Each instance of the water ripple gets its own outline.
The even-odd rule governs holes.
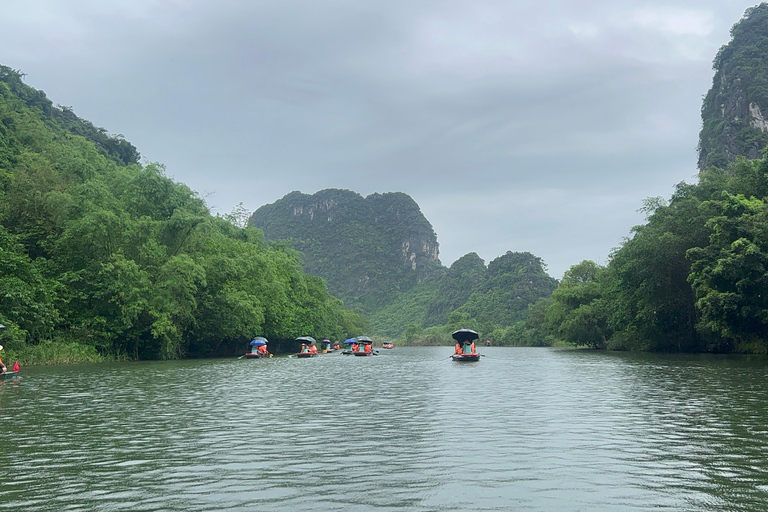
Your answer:
[[[119,364],[30,369],[20,385],[0,384],[5,478],[0,486],[0,511],[164,511],[391,510],[414,512],[484,510],[554,511],[637,511],[652,510],[721,512],[764,510],[768,502],[768,403],[763,389],[768,373],[764,359],[633,355],[545,349],[485,349],[486,357],[476,364],[447,361],[450,348],[399,348],[368,359],[329,354],[315,359],[227,360]]]

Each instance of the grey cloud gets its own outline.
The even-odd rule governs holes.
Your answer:
[[[366,2],[351,1],[184,1],[60,2],[33,0],[3,10],[0,34],[0,63],[26,71],[28,84],[44,90],[54,102],[72,106],[77,114],[132,141],[147,159],[166,163],[169,175],[199,191],[218,212],[227,212],[240,201],[252,210],[295,189],[308,193],[329,187],[353,189],[361,193],[404,191],[418,201],[437,231],[445,264],[472,250],[489,260],[508,250],[532,252],[546,260],[554,277],[582,259],[603,259],[642,218],[635,212],[646,195],[669,195],[677,181],[693,179],[701,97],[711,84],[711,59],[748,5],[729,0],[695,0],[604,2],[595,0]],[[475,197],[471,214],[455,212],[457,192]]]

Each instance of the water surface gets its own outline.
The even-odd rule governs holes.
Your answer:
[[[768,365],[765,358],[618,354],[558,349],[482,348],[485,357],[478,363],[451,362],[452,347],[397,348],[366,358],[329,354],[314,359],[226,360],[108,364],[25,369],[22,384],[0,384],[2,480],[0,484],[0,511],[286,511],[290,510],[471,511],[768,511]]]

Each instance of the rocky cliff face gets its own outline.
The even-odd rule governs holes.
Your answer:
[[[439,246],[433,229],[414,200],[404,193],[373,194],[365,198],[354,192],[346,190],[326,189],[311,195],[293,192],[272,204],[261,207],[252,215],[249,224],[263,230],[267,238],[273,240],[290,239],[290,245],[304,254],[303,264],[307,272],[325,278],[332,294],[341,298],[349,305],[359,306],[366,310],[380,306],[398,291],[406,290],[426,278],[439,266]]]
[[[711,166],[725,167],[739,156],[752,159],[761,157],[761,152],[768,143],[768,5],[763,3],[746,11],[744,16],[731,30],[732,40],[721,48],[712,64],[715,74],[712,87],[704,99],[702,110],[702,126],[699,143],[699,168],[703,170]]]

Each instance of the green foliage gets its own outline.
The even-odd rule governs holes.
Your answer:
[[[540,259],[528,253],[508,253],[494,260],[487,268],[476,253],[470,253],[459,259],[448,269],[419,284],[407,292],[400,295],[389,305],[370,315],[373,331],[388,337],[403,337],[404,342],[420,344],[443,344],[451,338],[445,334],[460,328],[470,328],[484,332],[498,344],[531,345],[549,344],[552,339],[529,327],[525,331],[528,338],[524,339],[509,329],[516,325],[521,326],[529,313],[530,306],[541,298],[550,296],[557,282],[545,273],[543,263]]]
[[[327,189],[310,196],[297,192],[292,192],[273,204],[262,206],[251,217],[249,225],[261,228],[269,240],[287,240],[291,247],[303,253],[303,267],[307,272],[324,278],[333,294],[339,297],[350,307],[356,307],[368,313],[378,310],[434,273],[438,267],[436,234],[412,198],[402,193],[373,194],[365,198],[349,190]]]
[[[466,313],[481,322],[492,323],[508,326],[525,319],[529,306],[541,298],[549,296],[557,286],[557,281],[546,273],[542,260],[529,253],[508,252],[489,263],[486,275],[479,287],[458,310]]]
[[[44,94],[21,83],[21,74],[0,65],[0,321],[9,327],[3,337],[7,349],[32,361],[62,361],[110,358],[163,359],[240,353],[254,334],[287,340],[303,334],[336,339],[367,326],[359,314],[341,309],[341,302],[327,293],[324,281],[301,271],[299,254],[282,245],[268,245],[259,229],[238,227],[227,220],[211,216],[202,200],[189,188],[166,177],[161,164],[137,165],[138,154],[129,143],[77,118],[70,109],[53,107]]]
[[[768,346],[768,296],[765,292],[768,288],[768,211],[764,199],[746,198],[743,194],[735,195],[724,192],[721,200],[710,201],[704,206],[715,214],[707,222],[707,227],[711,229],[710,242],[706,247],[698,247],[688,250],[688,258],[693,262],[689,278],[698,298],[696,304],[701,314],[701,328],[713,334],[718,343],[710,349],[720,351],[744,351],[746,346],[751,351],[767,352]]]
[[[571,267],[549,300],[540,301],[530,308],[528,318],[511,333],[523,343],[528,329],[540,337],[550,336],[569,344],[618,350],[644,350],[678,352],[735,352],[768,353],[768,299],[765,294],[768,284],[768,158],[750,161],[740,158],[726,169],[711,168],[701,173],[698,185],[679,184],[668,205],[653,198],[647,202],[647,224],[633,228],[633,235],[612,256],[609,265],[604,268],[587,261]]]

